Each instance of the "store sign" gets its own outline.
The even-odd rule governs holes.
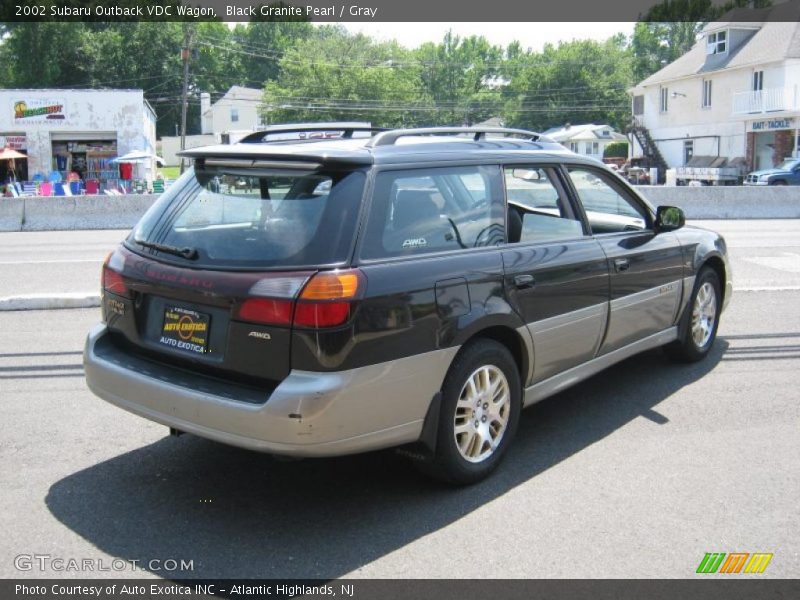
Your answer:
[[[64,101],[60,99],[23,99],[14,101],[13,109],[14,113],[14,122],[22,124],[33,122],[39,122],[54,123],[63,122],[66,118]]]
[[[752,122],[748,124],[748,130],[753,132],[781,130],[794,128],[794,118],[777,118],[775,119],[771,119]]]
[[[0,148],[8,147],[14,150],[25,150],[27,146],[26,136],[22,135],[23,136],[0,136]]]

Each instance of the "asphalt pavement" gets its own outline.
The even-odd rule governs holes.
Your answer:
[[[125,230],[95,231],[12,232],[0,234],[0,305],[3,298],[36,294],[60,295],[67,294],[98,295],[100,283],[100,268],[105,257],[129,232]],[[800,220],[792,219],[761,220],[696,221],[689,223],[718,231],[726,237],[733,262],[734,282],[739,289],[800,289]]]
[[[503,466],[489,480],[468,488],[455,489],[428,481],[392,451],[344,458],[287,462],[188,436],[168,438],[165,428],[106,404],[85,389],[80,355],[86,330],[100,318],[98,309],[0,312],[0,497],[0,577],[80,577],[86,573],[16,569],[14,559],[22,554],[84,559],[107,565],[114,559],[146,566],[102,573],[106,577],[358,577],[691,578],[706,552],[766,552],[775,555],[762,577],[796,578],[800,572],[800,447],[798,443],[800,368],[800,225],[797,221],[721,222],[731,248],[737,292],[722,319],[717,345],[703,363],[673,365],[657,350],[634,357],[524,412],[517,439]],[[102,258],[115,237],[109,232],[94,232],[63,242],[62,258]],[[153,567],[166,559],[192,561],[192,569],[170,571]],[[1,261],[7,261],[12,245],[0,234]],[[90,290],[98,275],[79,283]],[[53,258],[45,244],[39,258]],[[0,271],[0,281],[8,286],[7,271]],[[65,275],[56,269],[54,285]]]

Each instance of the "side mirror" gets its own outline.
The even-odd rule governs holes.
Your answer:
[[[656,232],[661,232],[677,230],[685,225],[685,215],[681,208],[670,206],[660,206],[657,208],[655,226]]]

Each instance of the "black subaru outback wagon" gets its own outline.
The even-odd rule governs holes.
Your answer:
[[[193,149],[183,153],[195,163],[147,212],[129,236],[108,258],[103,269],[103,322],[89,333],[84,356],[87,384],[100,398],[171,428],[254,450],[297,456],[333,456],[404,445],[431,474],[459,483],[477,481],[495,468],[512,442],[522,409],[636,353],[662,345],[680,360],[700,360],[709,352],[732,287],[724,240],[716,233],[685,226],[683,212],[674,206],[654,209],[624,181],[597,162],[572,153],[537,133],[506,129],[448,128],[379,131],[349,123],[301,127],[308,139],[297,139],[298,127],[274,128],[250,135],[237,144]]]

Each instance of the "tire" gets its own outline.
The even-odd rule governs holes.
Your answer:
[[[508,349],[497,341],[482,339],[470,343],[457,355],[444,381],[438,424],[436,449],[433,455],[418,465],[425,473],[445,482],[462,485],[476,483],[489,475],[501,461],[515,435],[521,411],[521,384],[517,365]]]
[[[709,267],[703,267],[696,278],[694,287],[679,328],[681,338],[665,346],[665,350],[670,358],[684,362],[695,362],[703,359],[709,352],[714,343],[719,323],[721,304],[721,286],[717,273]]]

